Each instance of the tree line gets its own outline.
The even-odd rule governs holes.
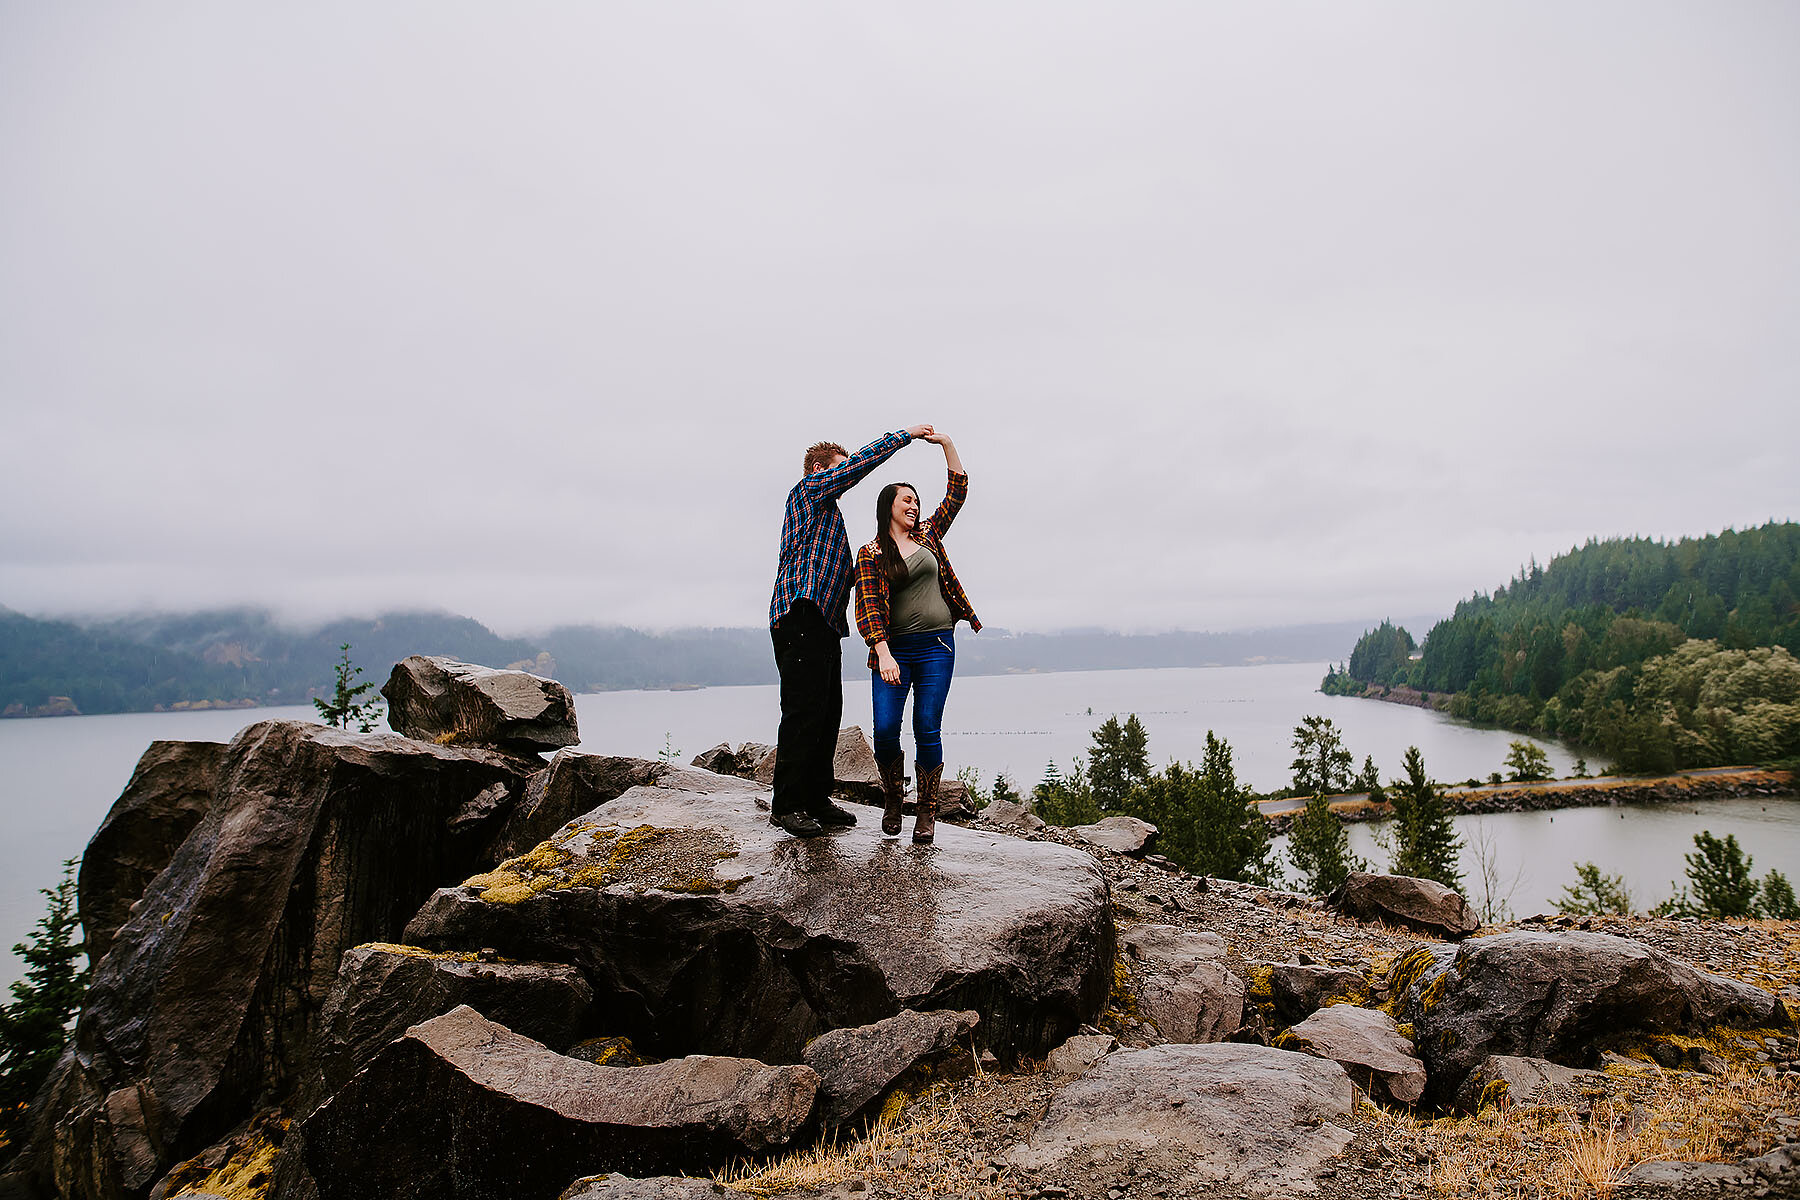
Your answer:
[[[1643,772],[1750,763],[1790,765],[1800,757],[1800,523],[1770,523],[1758,528],[1669,542],[1639,538],[1592,541],[1542,566],[1534,562],[1494,593],[1466,599],[1417,646],[1408,630],[1385,621],[1359,639],[1346,665],[1329,671],[1321,689],[1331,694],[1359,694],[1371,685],[1444,695],[1450,714],[1475,721],[1564,739],[1600,752],[1626,770]]]

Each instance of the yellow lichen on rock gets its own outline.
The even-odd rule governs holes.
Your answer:
[[[245,1132],[229,1142],[225,1160],[209,1171],[197,1157],[175,1167],[170,1173],[170,1184],[164,1193],[172,1198],[194,1194],[217,1195],[233,1200],[266,1200],[273,1177],[273,1166],[290,1121],[270,1115],[259,1119]]]
[[[464,885],[478,890],[483,901],[514,904],[548,891],[583,888],[596,890],[623,885],[640,893],[654,889],[690,894],[708,895],[733,892],[749,878],[720,879],[713,873],[718,863],[737,857],[738,849],[725,832],[712,829],[667,829],[647,824],[625,829],[584,822],[569,826],[556,837],[486,873],[466,880]]]

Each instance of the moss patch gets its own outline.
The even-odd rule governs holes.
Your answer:
[[[166,1194],[171,1197],[193,1194],[215,1194],[233,1200],[264,1200],[273,1179],[273,1165],[290,1122],[272,1113],[259,1118],[242,1134],[225,1144],[222,1162],[216,1149],[179,1165],[171,1171]]]
[[[646,824],[627,829],[582,822],[489,872],[467,879],[464,885],[479,890],[482,901],[516,904],[544,892],[574,888],[601,889],[620,885],[639,893],[656,890],[687,894],[709,895],[736,891],[749,877],[722,878],[716,873],[719,864],[737,856],[737,845],[723,831],[710,829],[667,829]]]

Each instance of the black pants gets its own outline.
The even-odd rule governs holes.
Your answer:
[[[814,603],[800,599],[770,632],[780,678],[781,715],[771,807],[774,815],[819,809],[828,799],[833,783],[836,743],[843,710],[841,674],[842,640]]]

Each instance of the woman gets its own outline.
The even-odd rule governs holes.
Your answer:
[[[917,799],[913,843],[932,843],[942,769],[941,718],[955,663],[954,626],[965,619],[975,632],[982,628],[945,554],[942,539],[966,498],[968,479],[951,438],[935,431],[924,438],[943,447],[948,471],[947,495],[929,520],[921,522],[917,490],[905,482],[884,486],[876,505],[877,538],[859,550],[857,565],[857,625],[871,651],[875,754],[882,779],[885,803],[882,831],[888,835],[900,834],[905,784],[904,761],[900,746],[900,721],[909,690],[913,691],[913,722],[916,744]]]

